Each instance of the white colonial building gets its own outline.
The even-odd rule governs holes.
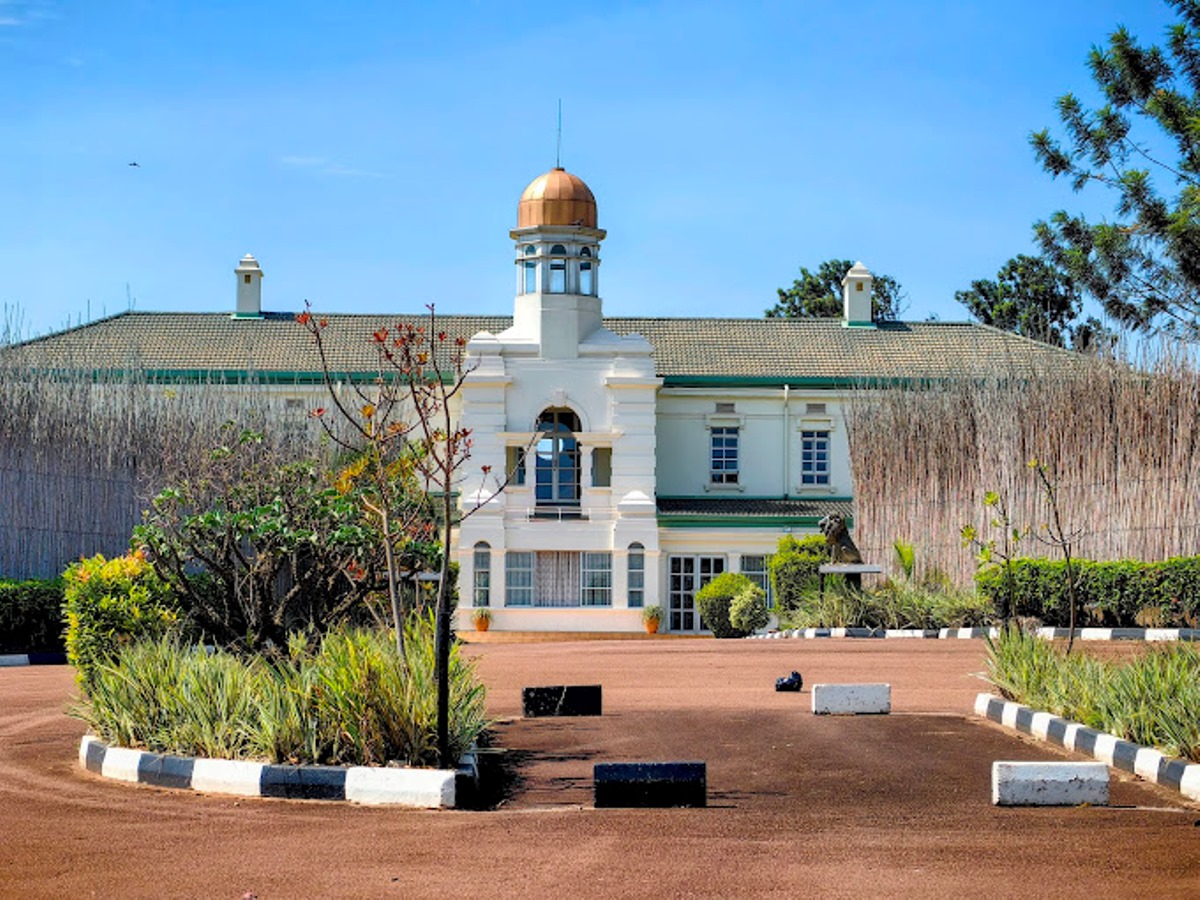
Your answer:
[[[766,587],[768,558],[782,535],[815,532],[820,517],[836,511],[852,522],[852,485],[844,410],[850,391],[885,382],[952,377],[1056,350],[977,324],[872,322],[872,275],[859,263],[844,276],[844,315],[839,319],[604,318],[600,274],[604,238],[593,194],[580,178],[557,168],[532,181],[520,198],[514,241],[516,289],[511,315],[438,316],[447,333],[465,339],[471,368],[454,413],[472,433],[472,472],[458,488],[460,505],[473,510],[457,533],[461,604],[459,625],[469,627],[471,606],[489,606],[495,630],[640,631],[642,608],[660,605],[667,632],[700,631],[694,592],[720,571],[741,571]],[[135,365],[149,381],[206,386],[252,381],[272,389],[298,418],[317,403],[325,382],[309,336],[289,313],[262,310],[262,268],[249,254],[236,266],[236,305],[232,314],[127,312],[35,341],[28,347],[98,371]],[[369,338],[375,329],[421,316],[365,315],[326,310],[329,363],[337,379],[370,380],[376,362]],[[500,493],[482,467],[514,475]]]

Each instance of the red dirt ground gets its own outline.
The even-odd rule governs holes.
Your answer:
[[[0,896],[257,897],[681,897],[685,896],[1200,897],[1200,811],[1174,793],[1114,773],[1110,808],[1002,809],[990,805],[990,765],[994,759],[1053,759],[1066,755],[971,717],[984,651],[979,641],[642,641],[473,644],[500,740],[518,777],[510,796],[495,810],[430,812],[366,808],[345,804],[236,799],[108,782],[81,770],[75,761],[82,724],[62,713],[73,685],[67,668],[0,669]],[[597,760],[707,760],[710,807],[697,810],[591,809],[591,768]],[[519,719],[521,686],[602,683],[605,714],[598,719]],[[809,712],[811,683],[890,681],[895,713],[885,717],[815,717]],[[801,695],[773,693],[773,679],[795,668],[803,673],[807,687]]]

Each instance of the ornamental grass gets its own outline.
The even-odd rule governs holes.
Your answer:
[[[433,766],[437,762],[434,630],[431,616],[414,616],[406,627],[405,656],[402,661],[388,632],[339,628],[314,641],[295,635],[286,649],[274,655],[239,656],[184,643],[176,636],[139,641],[120,648],[100,665],[74,713],[110,744],[168,754],[300,764]],[[455,758],[475,743],[486,728],[485,691],[473,665],[453,647],[450,662],[450,746]]]
[[[1185,643],[1157,647],[1128,662],[1106,662],[1082,653],[1067,655],[1059,648],[1017,628],[1006,628],[996,640],[989,640],[988,678],[1000,694],[1009,699],[1174,756],[1200,762],[1200,647]]]

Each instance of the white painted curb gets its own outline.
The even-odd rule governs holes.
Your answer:
[[[345,795],[347,800],[369,805],[397,804],[411,807],[438,808],[455,806],[455,773],[447,770],[351,767],[346,770]]]
[[[249,761],[197,758],[194,764],[191,782],[192,789],[198,791],[246,796],[259,796],[263,764]]]
[[[1109,801],[1109,768],[1104,762],[1054,762],[994,761],[992,768],[992,801],[995,806],[1076,806],[1084,803],[1098,806],[1107,806]]]
[[[815,684],[812,689],[812,713],[817,714],[890,714],[890,684]]]

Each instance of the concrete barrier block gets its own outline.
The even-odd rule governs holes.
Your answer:
[[[890,714],[890,684],[817,684],[812,687],[812,713],[817,714]]]
[[[30,665],[28,654],[0,654],[0,667],[22,667]]]
[[[1102,762],[1050,762],[994,761],[992,771],[992,801],[995,806],[1073,806],[1085,803],[1101,806],[1109,804],[1109,769]]]
[[[594,804],[596,808],[705,807],[707,799],[706,776],[706,762],[633,762],[629,763],[599,763],[594,766]]]
[[[192,775],[192,786],[193,790],[249,796],[259,796],[263,764],[245,761],[197,758],[195,762]]]
[[[125,748],[109,747],[106,751],[104,756],[101,773],[103,777],[134,783],[139,782],[138,774],[142,751]]]
[[[602,689],[600,685],[553,686],[525,687],[522,692],[523,712],[524,717],[579,716],[598,716],[602,714]]]
[[[361,767],[351,767],[346,771],[345,786],[345,799],[367,805],[394,805],[418,808],[453,808],[456,804],[456,773],[450,770]]]

